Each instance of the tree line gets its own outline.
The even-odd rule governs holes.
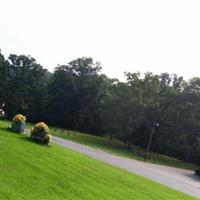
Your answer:
[[[167,73],[163,73],[158,75],[149,72],[142,74],[138,72],[134,73],[125,73],[126,81],[122,82],[117,79],[112,79],[101,73],[101,67],[100,63],[96,62],[91,58],[79,58],[63,65],[58,65],[52,73],[42,67],[35,59],[30,56],[11,54],[7,59],[0,51],[0,105],[5,104],[4,109],[7,119],[11,119],[16,113],[20,113],[25,114],[29,122],[45,121],[51,125],[84,132],[97,135],[109,134],[111,138],[115,137],[126,143],[128,148],[132,144],[146,148],[148,143],[151,130],[154,123],[160,124],[155,129],[155,134],[152,141],[151,150],[178,158],[182,160],[199,164],[200,162],[200,78],[196,77],[187,81],[175,74],[171,75]]]

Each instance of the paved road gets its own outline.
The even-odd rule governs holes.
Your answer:
[[[130,172],[135,173],[142,176],[162,184],[179,191],[183,192],[199,199],[200,199],[200,178],[194,175],[194,172],[190,170],[179,169],[172,167],[170,167],[148,163],[146,163],[122,157],[116,156],[106,152],[73,142],[59,138],[54,136],[53,138],[53,142],[81,153],[110,164],[126,170]]]

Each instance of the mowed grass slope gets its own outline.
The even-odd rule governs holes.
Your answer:
[[[122,200],[144,199],[148,200],[153,199],[168,199],[172,200],[177,199],[191,199],[193,198],[175,191],[146,179],[111,166],[95,160],[88,157],[59,146],[52,144],[48,147],[30,141],[27,136],[13,133],[7,130],[5,123],[0,122],[0,199],[17,200],[21,200],[25,199],[32,200],[56,200],[69,199],[78,200],[113,200],[117,199]]]
[[[116,155],[138,160],[152,163],[170,166],[179,168],[188,169],[194,170],[199,169],[200,166],[191,163],[187,163],[177,159],[165,155],[152,152],[149,153],[151,158],[152,159],[144,160],[144,157],[138,156],[140,155],[144,155],[145,153],[145,149],[132,145],[131,144],[131,149],[127,149],[127,145],[125,144],[121,141],[115,138],[111,139],[107,136],[102,137],[84,133],[80,132],[53,127],[50,128],[52,134],[56,136],[82,144],[95,148],[111,153]],[[26,129],[29,130],[33,127],[33,124],[27,123],[26,125]],[[10,126],[11,122],[9,121],[0,121],[1,123],[7,125],[5,126]]]

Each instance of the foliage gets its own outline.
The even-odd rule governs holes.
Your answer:
[[[109,134],[111,138],[116,137],[124,142],[129,149],[131,144],[146,148],[149,140],[149,136],[154,122],[160,123],[160,127],[156,127],[154,136],[152,141],[151,150],[160,153],[175,157],[182,160],[199,164],[200,158],[200,78],[196,77],[188,81],[174,74],[163,73],[158,75],[149,72],[142,74],[138,72],[134,73],[125,73],[126,81],[122,82],[116,79],[110,79],[101,73],[101,64],[94,62],[92,58],[79,58],[63,65],[58,65],[54,73],[50,73],[37,63],[35,59],[29,56],[11,54],[6,60],[0,52],[0,105],[5,104],[4,110],[6,118],[9,119],[16,113],[24,113],[32,123],[33,122],[44,120],[52,125],[93,134],[98,135]]]
[[[43,69],[41,65],[37,64],[35,59],[29,56],[20,55],[20,56],[15,55],[11,54],[8,59],[3,66],[0,65],[1,69],[4,69],[5,73],[0,75],[0,79],[4,80],[3,85],[0,89],[3,90],[2,102],[6,104],[4,109],[6,113],[7,118],[11,118],[15,113],[25,113],[29,120],[34,121],[40,120],[43,116],[44,111],[44,107],[47,95],[47,85],[48,79],[47,74],[47,70]]]
[[[78,59],[71,62],[67,65],[64,65],[57,67],[55,72],[49,85],[49,92],[48,109],[47,120],[53,125],[66,127],[71,128],[82,131],[91,132],[98,132],[97,128],[99,123],[98,119],[99,111],[99,104],[101,99],[102,93],[102,76],[98,75],[100,68],[99,63],[94,63],[91,58],[81,58],[83,59]]]

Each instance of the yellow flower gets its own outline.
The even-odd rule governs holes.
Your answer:
[[[33,129],[32,127],[31,133],[34,133],[32,134],[39,132],[37,131],[41,130],[48,134],[49,133],[49,129],[47,125],[43,122],[41,122],[37,123],[34,127]]]
[[[47,125],[43,122],[39,122],[41,123],[37,123],[35,126],[35,128],[39,129],[43,129],[45,132],[49,133],[49,129]]]
[[[20,114],[18,114],[13,117],[13,121],[20,122],[18,121],[22,122],[25,122],[26,121],[26,117]]]

